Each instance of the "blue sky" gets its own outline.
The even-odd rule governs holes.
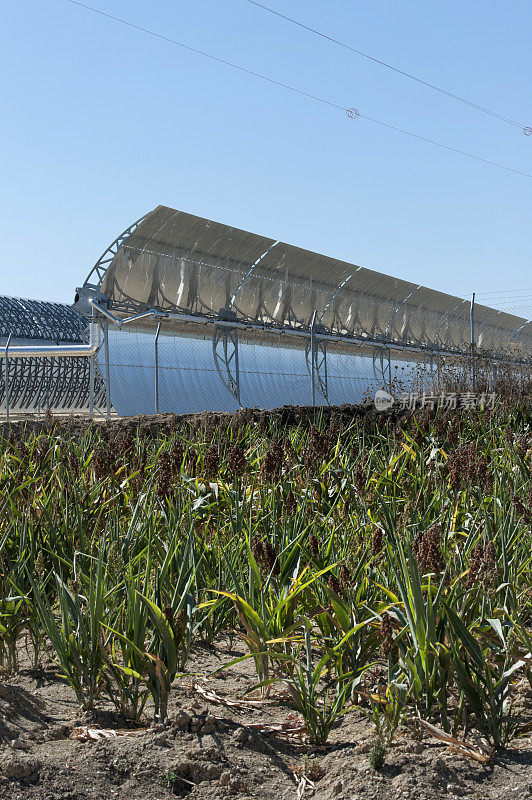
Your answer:
[[[161,203],[456,294],[481,293],[480,300],[523,316],[532,317],[532,277],[530,248],[532,179],[476,162],[345,114],[103,18],[63,0],[21,0],[4,8],[0,68],[3,76],[1,142],[2,171],[1,226],[3,249],[0,294],[69,301],[101,252],[130,222]],[[447,98],[301,30],[241,0],[213,0],[142,2],[138,0],[88,0],[89,4],[176,39],[378,119],[532,174],[532,136]],[[532,126],[530,44],[532,5],[529,1],[500,3],[469,2],[269,0],[269,5],[373,55],[512,118]]]

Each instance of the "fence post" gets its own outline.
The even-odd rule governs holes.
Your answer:
[[[312,319],[311,326],[311,376],[312,398],[312,406],[314,410],[316,403],[315,400],[315,360],[316,362],[315,353],[315,327],[317,312],[315,309]]]
[[[470,309],[470,323],[471,345],[471,368],[472,388],[475,392],[476,384],[476,376],[475,353],[475,339],[474,320],[475,298],[475,293],[472,293]]]
[[[91,421],[93,420],[94,412],[94,355],[89,356],[89,417]]]
[[[44,359],[43,366],[44,387],[45,395],[45,415],[50,407],[50,381],[48,363],[48,359]]]
[[[154,342],[155,368],[155,413],[158,414],[159,412],[159,361],[158,342],[160,331],[161,325],[161,321],[159,321],[157,327]]]
[[[94,393],[95,371],[95,355],[91,355],[89,358],[89,417],[92,422],[94,416]],[[93,307],[91,310],[91,316],[89,322],[89,331],[91,330],[91,326],[96,322],[96,314]]]
[[[5,395],[6,417],[6,423],[9,423],[9,382],[8,359],[8,351],[12,336],[11,332],[8,337],[7,342],[5,347],[4,360],[5,386]]]
[[[234,347],[235,369],[236,396],[240,408],[242,408],[241,400],[240,395],[240,384],[239,361],[239,348],[238,333],[238,329],[235,327],[233,334]]]
[[[110,383],[110,373],[109,350],[109,323],[107,319],[105,319],[104,333],[105,339],[104,353],[105,361],[105,371],[106,393],[106,416],[109,421],[111,414]]]

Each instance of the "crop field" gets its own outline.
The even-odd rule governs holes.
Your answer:
[[[3,427],[0,465],[0,797],[51,800],[87,798],[265,798],[532,797],[532,439],[530,394],[501,394],[494,410],[427,410],[398,414],[355,408],[289,414],[243,411],[231,416],[204,415],[138,427],[117,423],[72,429],[50,417],[39,428]]]

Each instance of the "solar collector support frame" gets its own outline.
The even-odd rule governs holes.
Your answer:
[[[0,298],[0,334],[19,333],[25,338],[46,340],[57,348],[47,362],[19,357],[12,385],[30,410],[43,389],[54,402],[65,408],[82,407],[89,371],[90,407],[105,395],[108,415],[111,411],[108,323],[161,329],[161,321],[180,335],[206,329],[212,337],[212,360],[228,390],[240,404],[238,355],[240,342],[283,340],[302,342],[315,400],[317,388],[327,402],[327,353],[346,348],[355,355],[367,354],[384,383],[391,383],[391,350],[413,360],[470,359],[471,365],[484,352],[494,365],[530,366],[532,334],[528,321],[484,306],[475,306],[475,335],[470,342],[470,306],[467,301],[275,240],[161,206],[133,223],[104,251],[75,298],[82,321],[96,310],[104,326],[105,381],[93,357],[80,363],[64,354],[61,341],[82,343],[85,333],[75,310],[66,306]],[[155,404],[158,409],[158,334],[155,341]]]
[[[121,244],[105,271],[95,265],[102,277],[97,289],[108,298],[108,307],[117,314],[134,313],[151,307],[163,312],[177,312],[198,319],[217,319],[224,310],[236,312],[238,321],[250,326],[259,323],[264,329],[309,330],[314,311],[328,335],[347,337],[409,347],[420,346],[465,354],[470,349],[468,307],[461,308],[462,301],[458,298],[274,240],[171,209],[160,206],[137,223],[133,233],[120,238]],[[517,329],[522,329],[525,320],[477,304],[476,312],[479,336],[476,346],[500,356],[514,340]],[[526,352],[530,353],[532,337],[526,337]]]
[[[89,372],[87,359],[93,360],[99,349],[99,322],[92,321],[88,329],[88,343],[83,343],[79,322],[79,315],[71,306],[17,298],[0,297],[0,337],[6,340],[4,346],[0,345],[0,354],[3,358],[2,378],[0,382],[0,404],[4,406],[7,422],[11,413],[39,412],[43,408],[51,407],[58,411],[89,411]],[[103,382],[96,372],[96,386],[92,394],[101,399]]]
[[[100,313],[117,319],[129,317],[151,330],[150,318],[156,317],[159,333],[162,319],[177,333],[187,334],[203,329],[212,332],[212,359],[224,386],[240,405],[238,342],[277,340],[278,336],[304,340],[304,351],[315,403],[317,386],[327,403],[327,348],[352,347],[354,355],[369,351],[375,376],[385,385],[392,385],[391,350],[411,359],[436,363],[439,375],[441,359],[468,359],[472,369],[477,352],[488,350],[493,363],[529,363],[532,337],[522,338],[520,353],[514,343],[520,331],[526,331],[525,320],[482,306],[476,306],[478,339],[470,341],[470,309],[467,301],[345,262],[160,205],[116,239],[113,257],[93,268],[101,278],[97,287],[88,280],[80,291],[86,295],[96,291]],[[158,356],[155,365],[156,405],[158,409]]]

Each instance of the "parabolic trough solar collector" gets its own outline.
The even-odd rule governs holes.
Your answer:
[[[314,319],[314,365],[317,404],[353,403],[369,396],[397,373],[407,383],[417,362],[434,363],[431,354],[444,353],[467,355],[470,351],[470,307],[468,301],[294,246],[160,205],[125,232],[108,250],[89,274],[82,291],[95,294],[114,315],[123,316],[153,309],[170,315],[162,321],[158,347],[159,411],[235,410],[240,405],[270,408],[286,404],[310,404],[312,359],[309,346],[311,326]],[[111,402],[119,414],[153,413],[155,409],[154,379],[155,363],[154,335],[159,319],[153,318],[133,327],[109,328]],[[498,356],[531,353],[532,331],[524,319],[477,304],[475,312],[476,346],[478,351]],[[104,368],[104,350],[99,355],[102,372]]]
[[[93,394],[100,407],[105,396],[104,378],[109,377],[110,402],[119,415],[148,414],[157,410],[181,413],[205,410],[234,411],[240,406],[271,408],[287,404],[358,403],[399,376],[405,389],[414,381],[417,368],[435,369],[442,359],[466,360],[471,358],[470,301],[265,237],[160,205],[123,232],[104,252],[76,294],[75,309],[79,312],[80,336],[85,335],[89,315],[96,313],[107,331],[106,345],[100,350]],[[58,358],[51,369],[34,361],[10,366],[18,389],[12,400],[24,396],[20,409],[29,410],[43,404],[43,392],[64,410],[86,409],[89,392],[87,363]],[[475,305],[474,352],[493,359],[494,369],[510,360],[530,363],[532,352],[532,326],[527,320],[481,305]],[[46,313],[61,336],[76,340],[69,308],[40,303],[7,299],[0,306],[0,337],[3,345],[12,330],[19,341],[57,337],[38,316]],[[120,327],[111,321],[150,311],[152,315]]]

